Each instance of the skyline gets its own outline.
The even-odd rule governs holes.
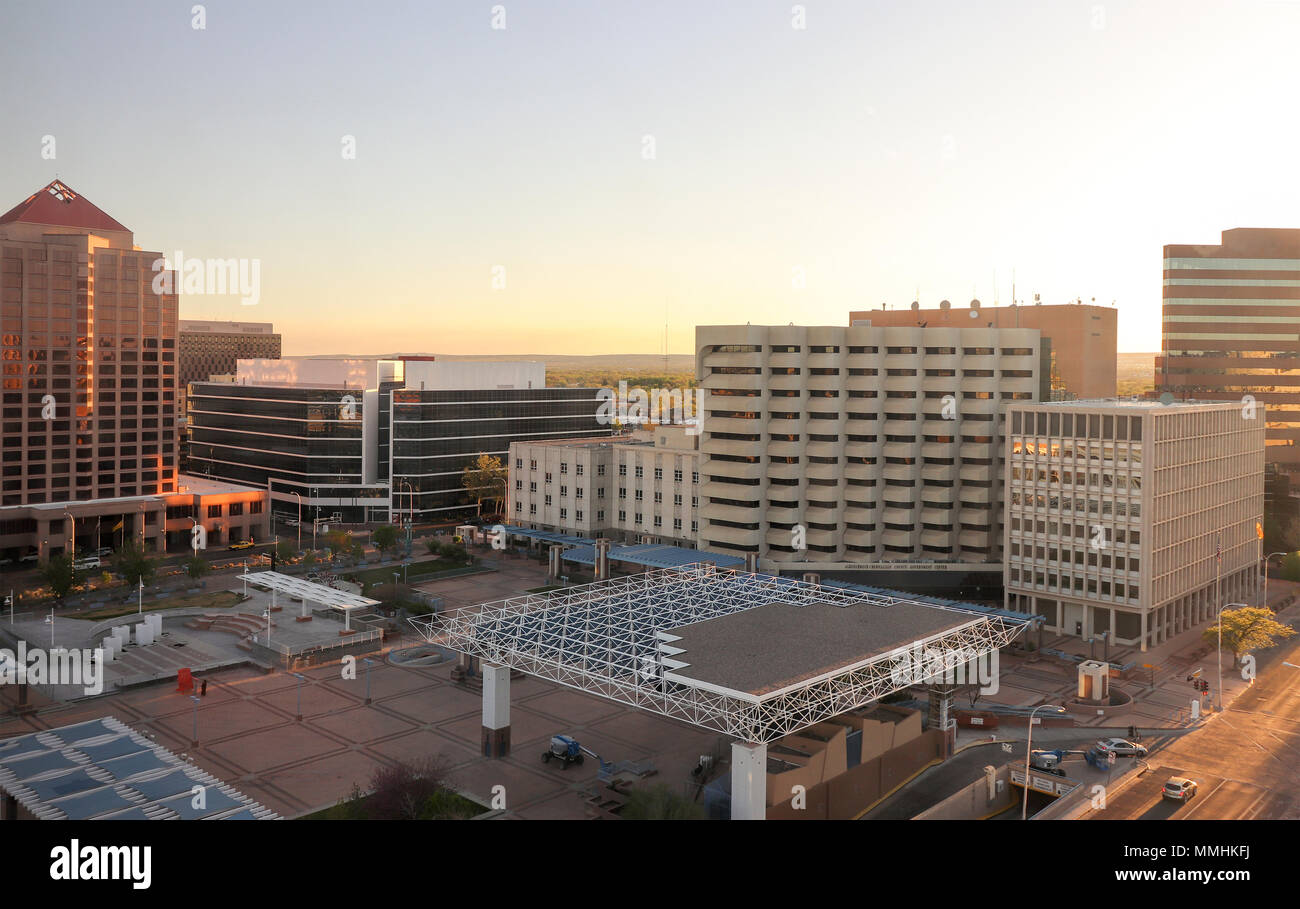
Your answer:
[[[663,354],[692,353],[696,324],[848,324],[849,311],[911,304],[1010,303],[1013,268],[1019,301],[1117,303],[1120,352],[1159,351],[1162,246],[1217,243],[1223,229],[1293,226],[1300,188],[1274,181],[1299,130],[1285,118],[1287,37],[1300,22],[1300,4],[1069,3],[1049,10],[1018,2],[921,10],[806,3],[806,29],[792,28],[791,3],[695,9],[681,3],[644,10],[575,4],[505,4],[505,29],[492,29],[492,6],[358,10],[327,2],[306,15],[290,9],[208,5],[203,29],[194,29],[189,4],[123,20],[105,8],[65,4],[0,10],[0,28],[17,38],[0,74],[27,88],[2,98],[0,209],[7,209],[57,177],[129,227],[144,250],[261,261],[260,303],[242,307],[236,297],[181,296],[181,318],[275,322],[287,355],[337,353],[342,349],[476,355]],[[71,11],[81,26],[61,36],[61,54],[45,54],[50,9]],[[97,94],[105,43],[115,47],[113,95]],[[356,159],[342,158],[343,137],[355,137]]]

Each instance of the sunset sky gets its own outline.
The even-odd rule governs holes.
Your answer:
[[[235,296],[183,296],[181,317],[275,322],[287,354],[405,352],[543,354],[660,353],[691,353],[696,323],[846,324],[849,310],[943,300],[1010,303],[1013,268],[1020,300],[1116,302],[1122,351],[1158,350],[1162,244],[1217,242],[1221,229],[1300,226],[1295,58],[1300,2],[1264,0],[1137,2],[805,2],[806,28],[792,28],[792,2],[503,2],[506,28],[493,29],[493,3],[206,3],[206,28],[192,28],[191,3],[8,2],[1,8],[0,211],[57,176],[134,231],[137,245],[173,256],[260,259],[261,302],[243,307]],[[355,136],[356,159],[342,156],[343,136]],[[44,136],[55,137],[56,159],[43,159]],[[499,266],[506,288],[492,287]]]

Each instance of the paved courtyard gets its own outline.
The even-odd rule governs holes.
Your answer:
[[[700,755],[712,751],[718,735],[533,678],[516,678],[512,684],[512,753],[503,760],[481,757],[481,701],[478,693],[450,681],[451,662],[431,667],[401,666],[376,655],[368,673],[372,703],[366,706],[367,666],[358,659],[355,678],[344,678],[338,661],[303,671],[304,681],[287,672],[268,673],[250,666],[233,667],[202,674],[208,693],[197,705],[167,682],[62,705],[32,693],[38,712],[21,718],[10,713],[17,692],[10,686],[0,688],[0,738],[112,714],[288,818],[337,804],[356,784],[364,790],[378,765],[441,755],[453,786],[487,806],[496,786],[504,786],[507,816],[526,818],[585,818],[581,792],[595,782],[598,767],[593,760],[564,770],[540,760],[552,734],[570,734],[607,761],[650,760],[660,773],[650,780],[684,786]],[[544,568],[524,560],[503,560],[499,571],[420,585],[444,598],[449,608],[517,594],[546,583]],[[191,747],[196,718],[199,746]],[[302,722],[296,721],[301,696]]]

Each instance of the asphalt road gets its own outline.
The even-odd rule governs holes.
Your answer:
[[[1223,714],[1208,718],[1202,727],[1173,740],[1150,757],[1152,770],[1110,800],[1105,809],[1089,812],[1086,819],[1300,819],[1300,670],[1284,663],[1300,666],[1300,638],[1294,638],[1258,655],[1259,669],[1255,683],[1237,698]],[[1200,783],[1198,793],[1186,804],[1162,798],[1160,790],[1169,776],[1186,776]]]

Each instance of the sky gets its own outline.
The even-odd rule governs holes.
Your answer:
[[[1300,0],[1053,2],[635,2],[631,0],[384,3],[328,2],[7,2],[0,6],[0,211],[57,177],[133,230],[141,248],[187,258],[257,260],[261,284],[255,306],[232,294],[183,294],[181,317],[275,322],[287,353],[595,354],[693,352],[696,324],[847,324],[850,310],[1013,299],[1060,304],[1078,299],[1119,308],[1120,351],[1158,351],[1162,245],[1218,242],[1222,229],[1300,226],[1294,53],[1300,33]]]

